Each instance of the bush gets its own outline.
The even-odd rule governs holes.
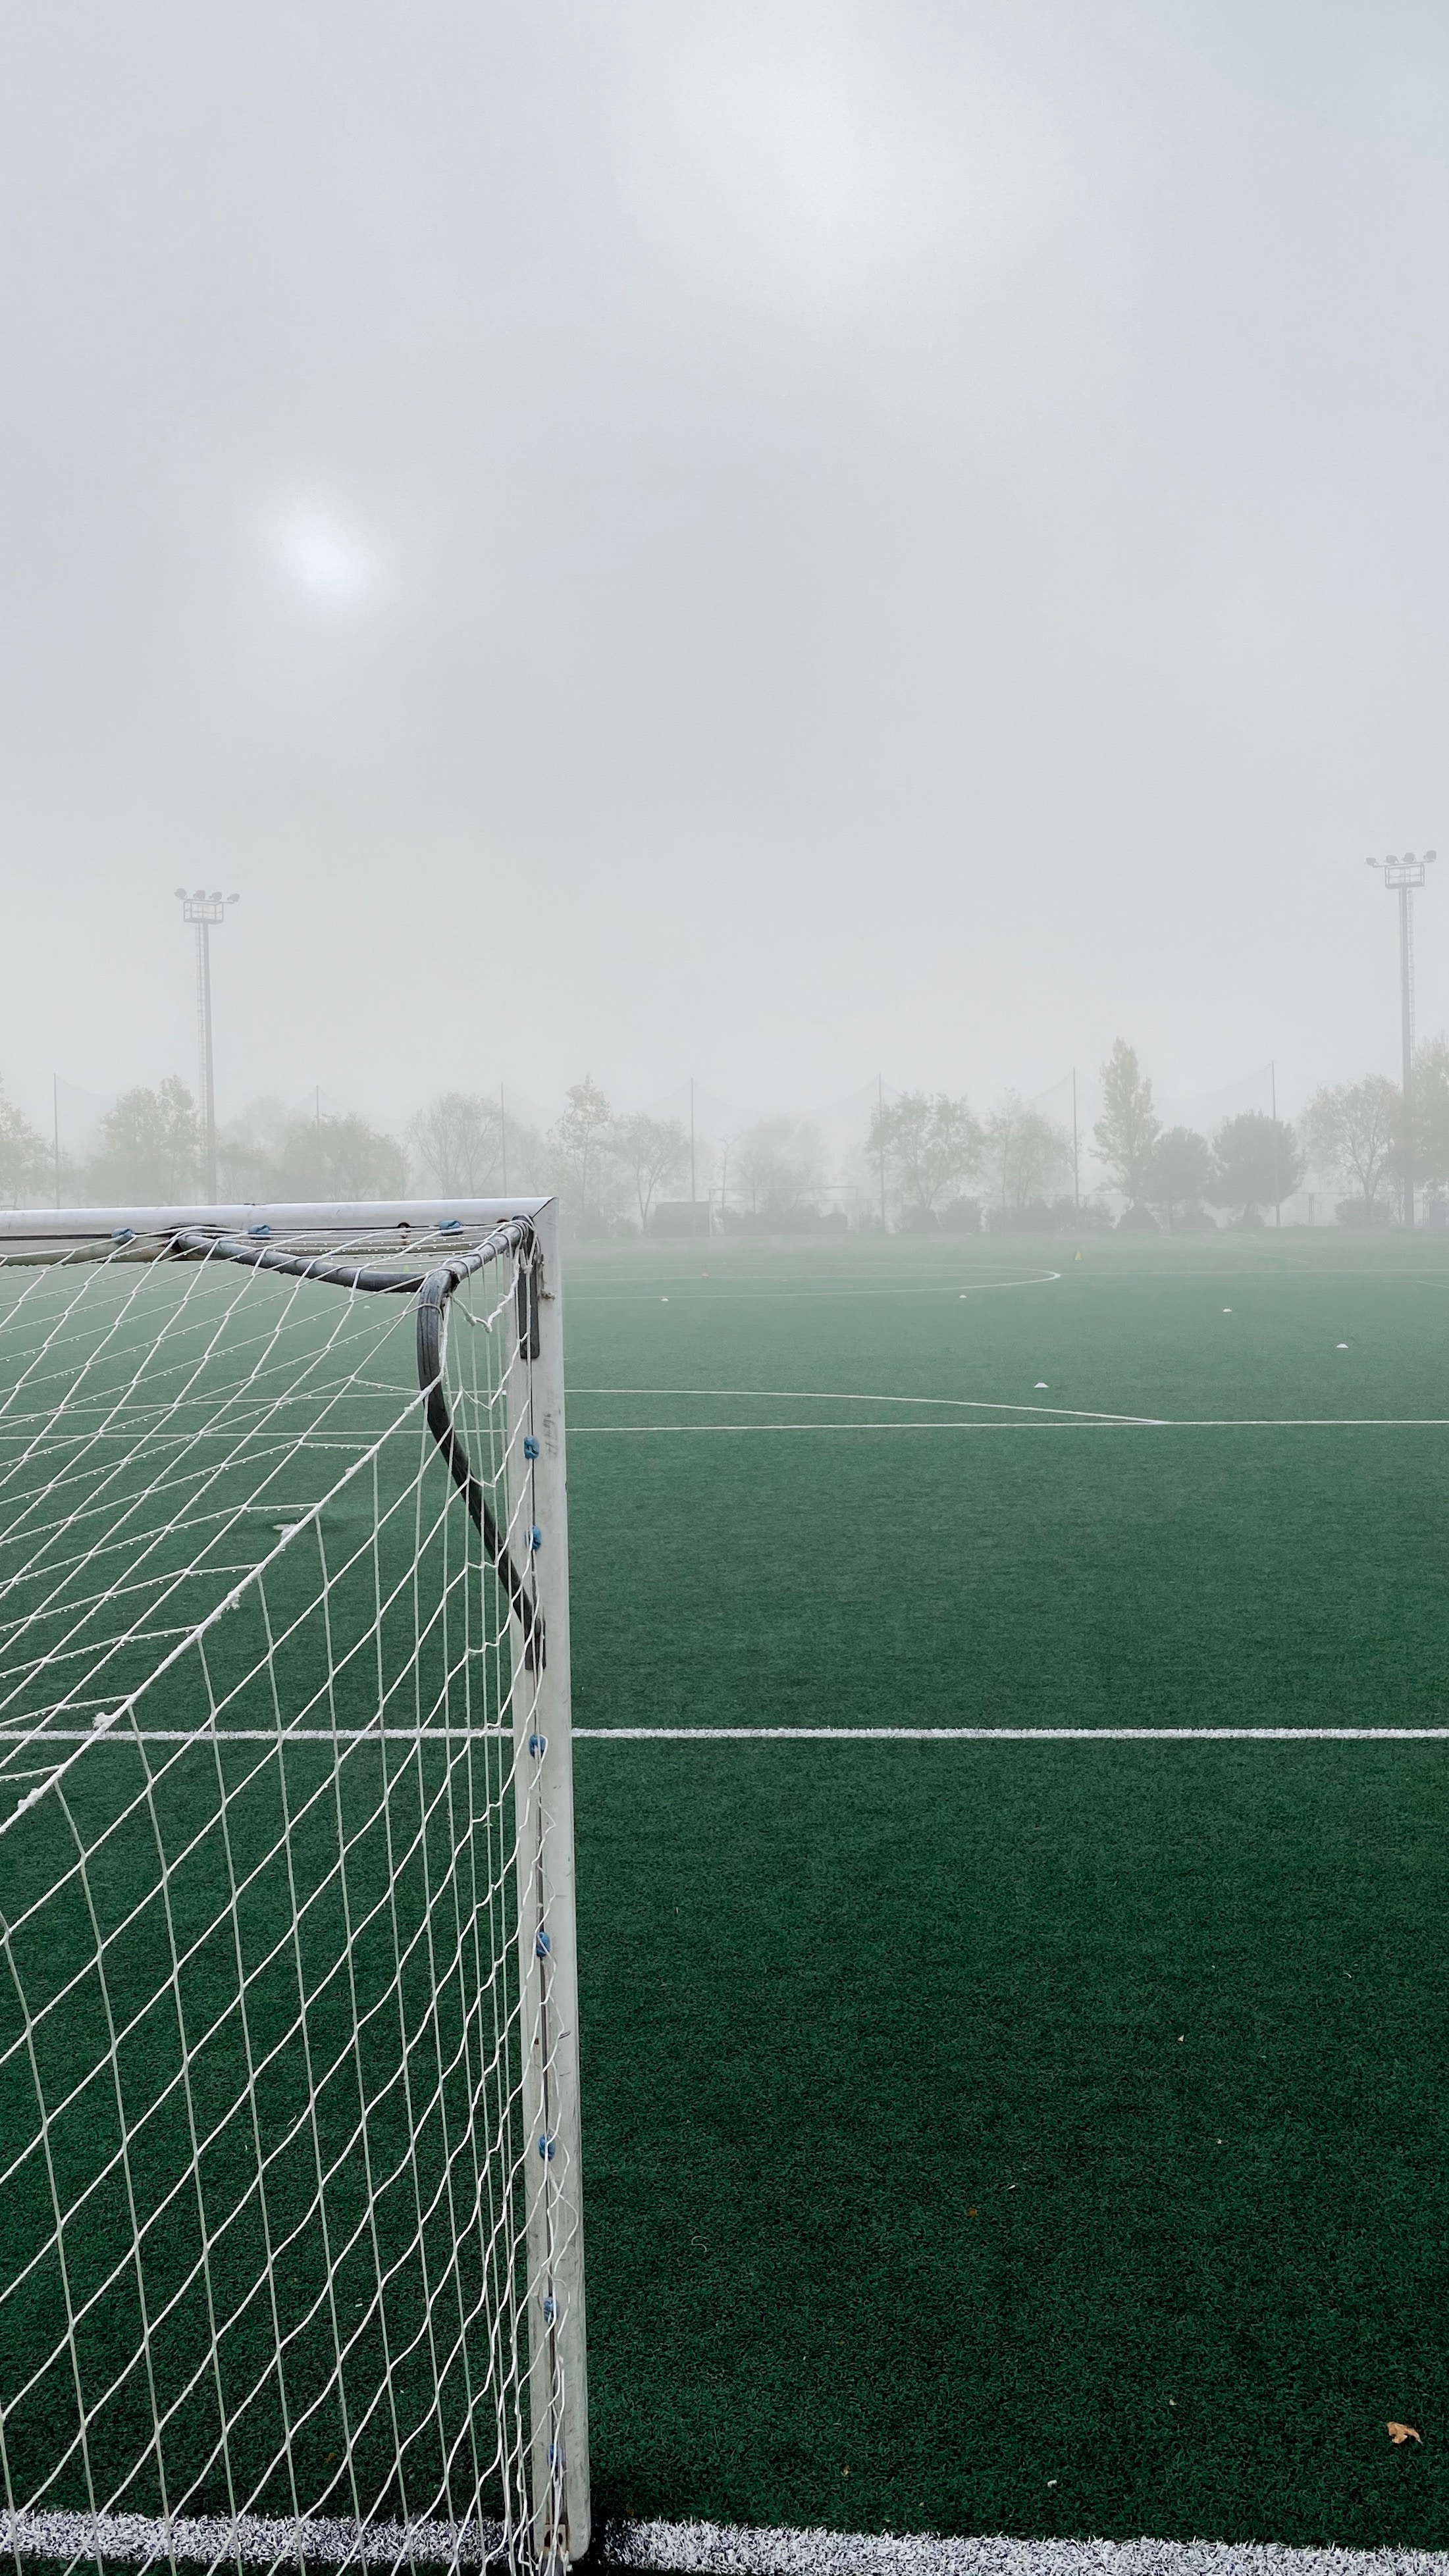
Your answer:
[[[1344,1227],[1358,1229],[1391,1225],[1394,1221],[1393,1210],[1387,1201],[1380,1200],[1366,1201],[1361,1195],[1338,1203],[1335,1209],[1336,1222]]]
[[[1133,1204],[1124,1209],[1117,1221],[1119,1230],[1159,1230],[1158,1220],[1150,1208],[1140,1204]]]
[[[917,1235],[980,1230],[981,1210],[978,1202],[970,1199],[956,1199],[944,1203],[939,1209],[910,1204],[901,1207],[897,1215],[894,1229],[897,1233]]]
[[[1051,1203],[1049,1231],[1062,1234],[1104,1231],[1112,1226],[1111,1210],[1101,1200],[1087,1200],[1079,1203],[1063,1195]]]
[[[1052,1210],[1043,1198],[1031,1198],[1018,1207],[993,1207],[986,1212],[986,1226],[992,1232],[1042,1234],[1058,1231]]]
[[[848,1230],[848,1219],[843,1208],[824,1212],[814,1207],[804,1206],[789,1208],[762,1208],[756,1212],[727,1208],[721,1211],[721,1231],[756,1236],[838,1234]]]
[[[985,1223],[992,1232],[1064,1235],[1101,1232],[1111,1227],[1113,1221],[1109,1209],[1101,1200],[1087,1200],[1079,1204],[1071,1198],[1060,1196],[1049,1203],[1040,1197],[1031,1199],[1018,1208],[998,1207],[987,1211]]]

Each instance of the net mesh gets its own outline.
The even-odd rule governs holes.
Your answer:
[[[204,1257],[153,1259],[148,1243],[0,1274],[0,2434],[9,2540],[19,2555],[191,2557],[380,2559],[530,2557],[529,2158],[550,2041],[524,1913],[544,1831],[530,1746],[539,1678],[493,1558],[501,1541],[530,1591],[533,1362],[517,1327],[528,1232],[502,1232],[448,1298],[442,1385],[461,1450],[441,1453],[418,1367],[418,1300]],[[375,1278],[459,1248],[357,1246]]]

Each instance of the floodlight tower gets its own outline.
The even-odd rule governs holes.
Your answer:
[[[184,924],[194,927],[196,947],[198,1059],[208,1203],[217,1203],[216,1139],[211,993],[209,949],[210,930],[223,924],[227,908],[239,902],[239,896],[176,888],[176,898],[182,903]]]
[[[1372,869],[1382,868],[1384,887],[1398,893],[1401,982],[1402,1084],[1404,1117],[1403,1164],[1403,1222],[1411,1228],[1414,1222],[1411,1111],[1412,1062],[1414,1039],[1414,1002],[1413,891],[1426,883],[1426,867],[1436,861],[1436,852],[1428,849],[1419,859],[1408,851],[1401,857],[1387,856],[1382,862],[1370,857],[1366,863]]]

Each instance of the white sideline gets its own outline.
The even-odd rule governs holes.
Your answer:
[[[1025,2539],[991,2535],[946,2539],[923,2535],[871,2535],[658,2521],[617,2524],[604,2534],[608,2559],[665,2576],[1449,2576],[1449,2555],[1412,2550],[1353,2550],[1334,2547],[1168,2540]]]
[[[702,2522],[628,2521],[605,2528],[599,2553],[603,2563],[651,2572],[651,2576],[1449,2576],[1449,2554],[1413,2550],[1167,2540],[1025,2539],[994,2535],[956,2538],[729,2526]],[[296,2521],[250,2517],[159,2517],[58,2511],[0,2513],[0,2546],[8,2553],[36,2558],[277,2566],[286,2563],[393,2565],[404,2559],[480,2567],[499,2551],[496,2531],[435,2521],[368,2525],[321,2517]]]

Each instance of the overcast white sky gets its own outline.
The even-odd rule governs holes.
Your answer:
[[[387,1117],[443,1084],[509,1082],[544,1100],[587,1069],[626,1104],[699,1080],[731,1100],[811,1103],[868,1080],[1035,1092],[1130,1035],[1169,1095],[1205,1092],[1276,1056],[1287,1095],[1397,1059],[1393,912],[1364,855],[1447,842],[1420,913],[1420,1027],[1449,1020],[1445,581],[1449,508],[1449,10],[1415,0],[840,0],[527,0],[11,0],[0,12],[4,994],[0,1071],[38,1115],[54,1068],[99,1090],[195,1066],[189,952],[172,889],[184,880],[243,895],[216,947],[220,1107],[312,1084]]]

